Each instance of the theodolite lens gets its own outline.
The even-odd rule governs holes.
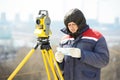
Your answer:
[[[40,25],[38,24],[40,24],[40,20],[38,18],[36,21],[36,24]]]

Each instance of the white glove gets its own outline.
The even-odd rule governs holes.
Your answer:
[[[57,51],[58,51],[64,54],[64,55],[68,55],[75,58],[80,58],[81,56],[81,50],[78,48],[59,48],[58,46]]]
[[[62,63],[63,62],[64,54],[59,51],[58,50],[55,54],[55,58],[57,62]]]

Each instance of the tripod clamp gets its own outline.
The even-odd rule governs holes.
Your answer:
[[[42,49],[46,49],[48,52],[49,48],[50,50],[51,48],[49,40],[49,37],[41,37],[43,38],[39,37],[38,36],[37,41],[38,41],[36,47],[35,45],[34,49],[37,49],[38,46],[41,45],[40,47],[41,51]]]

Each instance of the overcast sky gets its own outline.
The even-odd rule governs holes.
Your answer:
[[[110,23],[115,21],[113,20],[117,17],[119,17],[120,19],[120,0],[0,0],[0,15],[3,12],[5,12],[7,16],[7,19],[12,20],[14,19],[16,13],[19,13],[21,15],[21,19],[23,20],[27,20],[29,15],[32,14],[33,14],[34,18],[36,17],[39,11],[40,10],[45,9],[43,10],[48,10],[51,20],[63,20],[63,18],[65,14],[69,9],[74,8],[78,8],[83,11],[83,12],[87,19],[97,19],[101,22]]]

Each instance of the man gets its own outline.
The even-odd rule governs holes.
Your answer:
[[[102,34],[97,31],[96,31],[92,29],[86,24],[86,20],[83,14],[79,9],[75,8],[76,9],[72,9],[67,13],[66,14],[64,18],[64,23],[66,27],[61,30],[62,32],[66,34],[62,39],[60,43],[60,47],[57,48],[57,52],[55,54],[56,61],[57,61],[60,67],[60,68],[63,72],[64,80],[100,80],[100,78],[101,68],[105,67],[108,64],[109,60],[109,53],[105,39]]]

